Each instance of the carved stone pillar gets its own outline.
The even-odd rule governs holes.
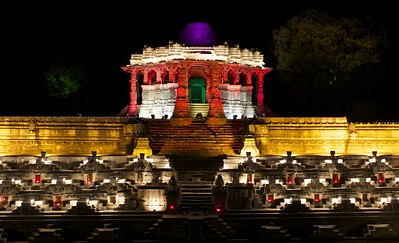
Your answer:
[[[211,72],[207,66],[207,70],[206,73],[207,73],[204,77],[206,81],[206,101],[209,105],[211,103],[212,97],[212,77],[210,72]]]
[[[146,68],[143,73],[143,78],[144,84],[148,84],[147,85],[151,84],[151,82],[149,82],[148,77],[148,71]]]
[[[264,92],[263,88],[264,80],[263,80],[265,75],[271,71],[273,69],[267,68],[269,69],[256,70],[255,73],[256,73],[258,77],[257,84],[257,105],[256,110],[257,114],[262,116],[263,115],[267,112],[266,111],[264,104]]]
[[[161,68],[157,68],[156,71],[156,84],[161,84],[163,83],[162,78],[162,70]]]
[[[221,81],[221,83],[227,83],[228,81],[228,73],[229,69],[227,68],[225,69],[220,70],[223,72],[223,73]]]
[[[239,74],[238,70],[235,70],[235,74],[234,77],[235,75],[234,84],[235,85],[239,84],[240,78],[239,79]]]
[[[184,126],[189,125],[192,123],[192,119],[189,113],[189,109],[188,94],[189,93],[188,86],[188,66],[186,65],[181,65],[179,69],[178,70],[178,83],[177,94],[174,111],[171,120],[170,120],[172,125],[177,126]]]
[[[223,107],[220,88],[221,80],[221,74],[219,64],[218,64],[211,66],[210,73],[212,78],[211,89],[211,99],[209,111],[207,118],[207,123],[210,125],[223,125],[227,122],[227,118],[225,117]]]
[[[128,115],[131,116],[135,115],[138,113],[137,98],[137,75],[135,71],[133,69],[130,74],[131,74],[130,85],[131,83],[130,97],[130,101],[128,109]]]
[[[252,85],[252,81],[251,76],[252,73],[245,73],[246,77],[246,85]]]
[[[169,74],[169,80],[171,83],[175,83],[177,82],[176,77],[177,71],[178,73],[178,69],[177,65],[173,64],[174,65],[169,65],[167,66]]]
[[[264,116],[266,111],[264,105],[264,101],[263,86],[263,82],[264,84],[263,78],[265,74],[265,72],[259,71],[257,71],[256,74],[258,76],[257,83],[257,100],[256,113],[260,116]]]
[[[172,65],[166,65],[165,76],[167,72],[169,76],[169,83],[174,83],[175,81],[175,74],[174,69]]]

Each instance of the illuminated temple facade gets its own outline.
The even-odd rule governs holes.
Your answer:
[[[130,73],[131,93],[126,116],[104,117],[0,117],[0,242],[196,242],[209,241],[224,242],[353,241],[372,242],[399,241],[399,123],[350,122],[344,117],[275,117],[269,115],[263,101],[263,78],[271,69],[263,66],[263,56],[259,53],[217,44],[208,25],[201,23],[188,24],[178,43],[172,42],[166,47],[155,48],[145,47],[142,54],[133,54],[128,65],[121,68]],[[197,36],[205,28],[206,34]]]
[[[130,103],[128,109],[128,115],[137,115],[144,118],[163,118],[177,120],[177,124],[189,124],[193,118],[203,117],[211,123],[220,122],[237,117],[251,117],[265,115],[263,88],[264,77],[271,69],[264,66],[263,56],[259,51],[241,50],[238,45],[230,48],[226,43],[222,45],[218,45],[211,28],[205,23],[191,23],[186,26],[181,35],[182,44],[172,42],[167,46],[155,48],[145,47],[142,54],[132,54],[129,65],[122,68],[131,74],[131,80]]]

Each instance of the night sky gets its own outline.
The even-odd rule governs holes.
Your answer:
[[[372,5],[358,2],[353,6],[346,6],[350,1],[321,1],[317,5],[309,1],[289,1],[274,3],[270,1],[262,1],[260,6],[254,1],[243,1],[234,4],[230,1],[214,2],[195,1],[162,3],[146,1],[141,2],[133,1],[55,1],[51,3],[9,3],[0,9],[1,32],[0,75],[2,93],[0,97],[0,116],[57,116],[81,114],[85,116],[114,116],[129,103],[129,76],[120,67],[128,64],[131,53],[141,53],[145,45],[154,46],[167,46],[170,41],[176,41],[186,24],[193,22],[207,22],[212,28],[221,44],[226,42],[231,46],[239,44],[240,48],[256,49],[264,54],[266,66],[273,67],[273,57],[270,46],[271,38],[271,31],[285,25],[287,21],[295,15],[310,8],[322,10],[328,13],[352,17],[370,15],[389,29],[392,40],[393,52],[397,52],[394,21],[396,15],[393,1],[378,1]],[[79,91],[73,99],[61,100],[49,97],[44,88],[38,81],[41,71],[54,57],[62,55],[67,56],[86,64],[90,70],[92,80]],[[399,111],[393,110],[397,115],[399,121]],[[276,88],[275,93],[281,92]]]

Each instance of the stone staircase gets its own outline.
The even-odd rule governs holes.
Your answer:
[[[181,198],[179,210],[183,212],[189,211],[190,212],[194,211],[207,212],[214,212],[212,200],[212,186],[209,182],[203,181],[197,180],[199,181],[180,181],[181,189]]]
[[[190,115],[194,120],[198,113],[201,113],[204,118],[206,118],[208,114],[209,110],[209,104],[197,103],[190,103],[189,105],[190,109],[189,110]]]
[[[237,238],[237,232],[230,226],[215,214],[205,214],[194,212],[196,213],[182,214],[167,214],[165,215],[145,231],[143,235],[143,242],[203,242],[207,241],[212,242],[247,242],[246,239]]]
[[[155,154],[163,155],[174,154],[183,154],[190,155],[194,154],[211,156],[239,154],[244,144],[244,141],[247,129],[247,120],[242,119],[232,120],[228,120],[225,125],[217,126],[211,126],[206,123],[206,121],[193,121],[192,124],[185,126],[171,126],[169,119],[150,119],[146,121],[146,128],[149,139],[150,146]]]
[[[181,188],[181,198],[179,210],[184,212],[191,211],[214,212],[212,200],[212,187],[216,179],[217,173],[223,165],[223,157],[210,157],[206,158],[202,157],[190,158],[183,156],[174,156],[169,158],[171,167],[177,172],[177,181]]]

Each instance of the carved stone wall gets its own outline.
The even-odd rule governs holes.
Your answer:
[[[136,139],[148,136],[145,132],[144,122],[127,117],[0,117],[0,155],[6,156],[19,155],[39,155],[41,151],[45,151],[49,155],[89,155],[94,150],[100,155],[132,155],[135,148],[143,148],[150,149],[147,139]],[[289,150],[295,155],[329,155],[332,150],[338,155],[370,155],[373,151],[377,151],[379,155],[399,155],[399,123],[350,123],[343,117],[261,117],[249,125],[248,134],[259,150],[259,156],[268,155],[285,155]],[[209,151],[212,156],[223,151]],[[189,147],[198,140],[193,137],[193,143],[186,143]],[[141,144],[142,140],[146,144]]]
[[[38,155],[41,151],[45,151],[49,155],[89,155],[93,150],[102,155],[111,154],[132,154],[132,141],[133,133],[140,133],[141,129],[139,124],[135,124],[129,123],[130,118],[122,117],[23,117],[0,117],[0,155]]]
[[[371,155],[372,151],[378,151],[379,155],[390,154],[394,155],[399,153],[399,123],[349,123],[345,117],[264,117],[258,119],[262,122],[250,126],[249,131],[255,135],[256,143],[261,155],[275,154],[278,155],[286,154],[287,151],[292,151],[292,153],[298,155],[302,154],[313,155],[327,155],[334,150],[336,154],[349,155]]]

